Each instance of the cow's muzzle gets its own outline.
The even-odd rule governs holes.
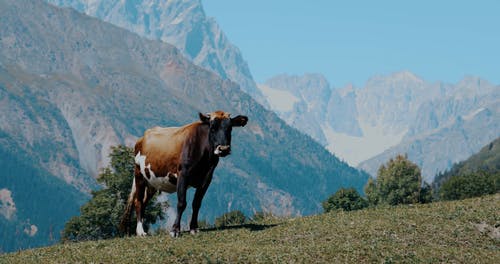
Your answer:
[[[216,155],[222,157],[224,157],[230,154],[231,150],[230,146],[228,145],[219,145],[215,148],[214,153]]]

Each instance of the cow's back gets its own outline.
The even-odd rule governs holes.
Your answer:
[[[177,173],[181,160],[182,148],[186,141],[192,133],[192,130],[196,128],[196,123],[195,123],[182,127],[156,127],[146,130],[143,137],[138,140],[135,147],[135,155],[139,153],[143,156],[145,156],[145,162],[146,166],[150,164],[151,168],[157,176],[161,177],[165,176],[169,173]]]

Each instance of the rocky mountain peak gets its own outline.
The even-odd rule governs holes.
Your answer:
[[[48,2],[60,6],[71,7],[88,15],[96,17],[150,39],[158,39],[171,44],[178,48],[183,54],[197,65],[214,72],[224,79],[229,79],[239,84],[240,88],[260,102],[265,105],[261,91],[257,88],[247,64],[238,48],[230,43],[227,38],[214,19],[206,16],[200,0],[172,0],[168,1],[158,0],[146,0],[142,1],[132,0],[45,0]]]
[[[411,92],[411,90],[417,89],[426,83],[420,78],[414,74],[408,71],[402,71],[387,75],[380,75],[370,78],[367,82],[365,86],[368,90],[372,90],[377,93],[382,92],[390,92],[392,93],[394,89],[398,89],[400,91]]]
[[[322,74],[307,73],[303,75],[298,75],[280,74],[273,77],[267,80],[264,84],[275,89],[290,91],[297,96],[301,96],[308,97],[313,96],[313,97],[329,95],[331,90],[329,82],[326,79]]]

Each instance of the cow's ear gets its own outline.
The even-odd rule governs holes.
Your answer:
[[[201,122],[204,123],[209,124],[210,119],[210,115],[208,114],[204,115],[206,114],[199,113],[199,117]]]
[[[231,124],[233,127],[237,127],[241,126],[242,127],[246,125],[248,121],[248,117],[246,116],[239,115],[231,119]]]

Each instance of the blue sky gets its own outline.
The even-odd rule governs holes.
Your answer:
[[[291,0],[287,1],[259,0],[245,1],[223,0],[202,0],[207,16],[214,17],[232,43],[238,46],[249,65],[255,80],[260,83],[279,73],[297,74],[310,73],[323,73],[333,87],[341,87],[349,83],[361,86],[372,76],[389,74],[397,71],[408,70],[429,81],[457,82],[467,75],[478,76],[496,84],[500,84],[500,1],[459,1],[438,0],[400,1],[357,1],[316,0],[306,1]]]

